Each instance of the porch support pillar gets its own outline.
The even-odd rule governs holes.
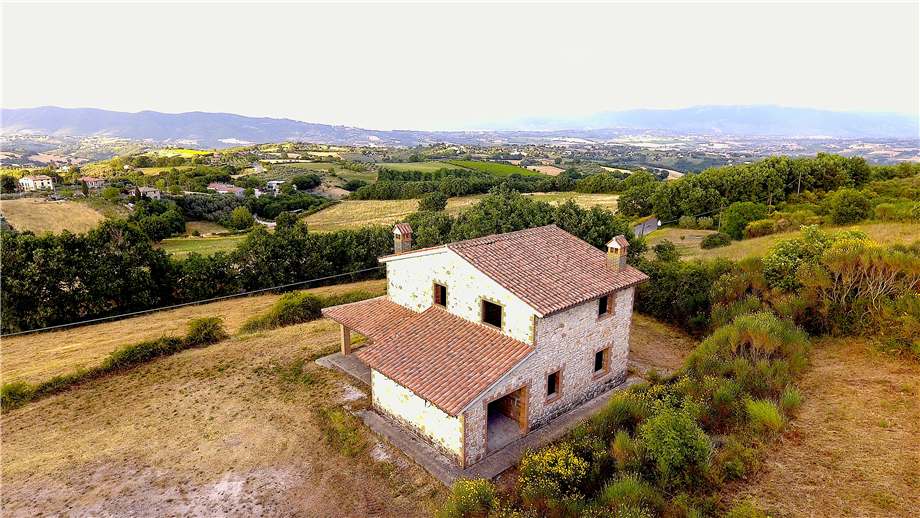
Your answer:
[[[340,324],[340,330],[341,352],[342,356],[348,356],[351,352],[351,342],[350,329],[343,324]]]

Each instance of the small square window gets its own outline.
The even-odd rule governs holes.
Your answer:
[[[609,296],[603,296],[598,299],[598,315],[601,316],[606,315],[609,311]]]
[[[482,320],[483,322],[494,326],[500,328],[502,327],[502,308],[500,305],[484,300],[482,302]]]
[[[434,304],[446,307],[447,303],[447,287],[441,284],[435,283],[434,286]]]
[[[548,375],[547,380],[547,397],[552,397],[558,395],[559,392],[560,372],[559,370]]]
[[[606,372],[608,367],[609,355],[609,348],[605,348],[595,353],[594,362],[594,373],[599,373]]]

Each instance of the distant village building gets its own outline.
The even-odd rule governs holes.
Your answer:
[[[272,180],[267,182],[267,188],[276,196],[280,194],[282,185],[287,182],[284,180]]]
[[[53,189],[53,182],[52,178],[46,175],[28,175],[30,176],[25,176],[19,179],[19,185],[22,190],[29,192],[41,190],[49,190]]]
[[[89,176],[84,176],[79,179],[80,182],[85,184],[90,189],[96,189],[104,187],[105,182],[103,179]]]
[[[477,463],[512,442],[625,381],[635,286],[649,278],[626,263],[628,241],[620,235],[609,242],[606,253],[553,225],[413,250],[411,226],[399,223],[394,230],[394,254],[379,259],[387,269],[387,296],[323,309],[323,314],[341,324],[342,355],[351,354],[351,330],[364,335],[369,343],[353,354],[370,368],[373,410],[430,443],[464,468]]]
[[[159,189],[151,187],[138,187],[137,190],[139,197],[155,200],[160,200],[162,196],[161,192]]]
[[[218,182],[212,182],[208,184],[207,189],[217,192],[219,194],[232,194],[240,198],[244,196],[245,190],[243,188],[229,184]]]

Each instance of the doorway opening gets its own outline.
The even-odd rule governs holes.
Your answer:
[[[487,407],[487,451],[494,451],[499,449],[519,438],[527,432],[527,387],[525,386],[489,403]]]

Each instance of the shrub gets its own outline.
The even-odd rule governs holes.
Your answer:
[[[845,188],[837,191],[829,196],[825,201],[825,209],[832,222],[836,224],[848,224],[857,222],[867,218],[870,212],[870,205],[868,197],[862,192],[855,189]]]
[[[229,336],[223,326],[223,320],[219,317],[206,317],[191,320],[188,324],[185,339],[186,344],[190,346],[196,346],[212,344],[225,339]]]
[[[621,392],[614,395],[604,407],[591,418],[591,424],[594,431],[605,441],[613,439],[620,429],[634,430],[637,424],[649,415],[647,406],[630,392]]]
[[[833,242],[833,238],[815,226],[802,227],[802,237],[784,240],[773,246],[763,259],[763,275],[769,286],[788,291],[796,290],[800,285],[796,277],[797,269],[803,264],[816,263],[824,252]]]
[[[314,320],[321,317],[322,302],[320,298],[308,292],[291,292],[285,294],[265,313],[251,318],[245,322],[241,328],[242,332],[250,332],[270,329]]]
[[[637,468],[640,461],[640,454],[639,447],[626,430],[621,430],[617,432],[611,445],[611,455],[615,461],[618,471],[625,471]]]
[[[736,435],[729,435],[722,446],[715,453],[709,479],[717,484],[727,481],[740,480],[757,470],[760,462],[757,450],[744,444]]]
[[[780,405],[783,412],[786,416],[792,416],[796,414],[802,403],[803,399],[801,394],[794,386],[789,386],[784,390],[780,400]]]
[[[241,206],[233,209],[230,214],[229,218],[225,222],[228,227],[238,230],[243,230],[252,227],[255,223],[255,219],[247,208]]]
[[[28,401],[33,397],[34,391],[33,387],[29,384],[21,380],[17,380],[3,384],[0,388],[0,406],[4,409],[15,407]]]
[[[778,407],[773,401],[767,400],[751,400],[746,403],[746,409],[752,429],[758,433],[764,433],[771,434],[778,433],[784,425],[784,419]]]
[[[357,179],[353,179],[346,182],[342,187],[347,190],[352,192],[356,191],[362,187],[363,187],[369,184],[365,181]]]
[[[748,239],[772,234],[777,231],[777,222],[771,219],[763,219],[749,222],[744,230],[744,237]]]
[[[418,210],[423,211],[441,211],[446,208],[448,199],[446,195],[440,192],[432,192],[422,196],[419,202]]]
[[[721,222],[721,230],[736,240],[742,239],[744,230],[748,223],[758,220],[766,218],[768,213],[768,209],[766,205],[752,202],[737,202],[730,205],[722,214],[720,218]]]
[[[302,175],[299,175],[292,178],[291,183],[299,190],[308,190],[318,186],[321,184],[321,178],[315,174],[306,174]]]
[[[680,217],[678,223],[678,227],[684,229],[693,229],[697,228],[697,221],[695,217],[687,215]]]
[[[476,479],[472,480],[460,479],[452,486],[450,496],[436,515],[439,518],[460,518],[492,516],[491,511],[498,507],[498,498],[496,489],[490,481],[485,479]]]
[[[751,502],[741,502],[741,503],[734,505],[725,516],[725,518],[770,518],[764,511],[756,508]]]
[[[709,437],[687,413],[667,409],[648,419],[640,425],[637,432],[646,456],[654,465],[659,484],[666,488],[671,488],[688,486],[699,480],[699,475],[704,472],[710,460],[711,448]]]
[[[665,502],[663,497],[652,485],[635,475],[624,475],[609,483],[603,490],[599,498],[601,502],[610,507],[618,508],[622,506],[639,507],[657,511],[663,508]]]
[[[538,505],[542,504],[550,506],[561,499],[579,494],[580,487],[587,477],[589,468],[588,463],[575,455],[570,444],[563,442],[526,455],[522,459],[519,466],[519,485],[523,496],[525,500]]]
[[[704,216],[697,219],[697,228],[702,229],[714,229],[714,220],[710,217]]]
[[[119,348],[108,355],[103,361],[101,367],[103,371],[110,371],[125,368],[152,360],[157,357],[168,355],[182,350],[185,346],[184,340],[177,337],[164,337],[157,339],[144,341]]]
[[[669,240],[663,240],[663,241],[653,246],[653,250],[658,261],[676,261],[680,259],[680,253],[675,244]]]
[[[731,237],[724,233],[719,232],[707,235],[701,242],[701,249],[711,249],[729,245],[731,241]]]

